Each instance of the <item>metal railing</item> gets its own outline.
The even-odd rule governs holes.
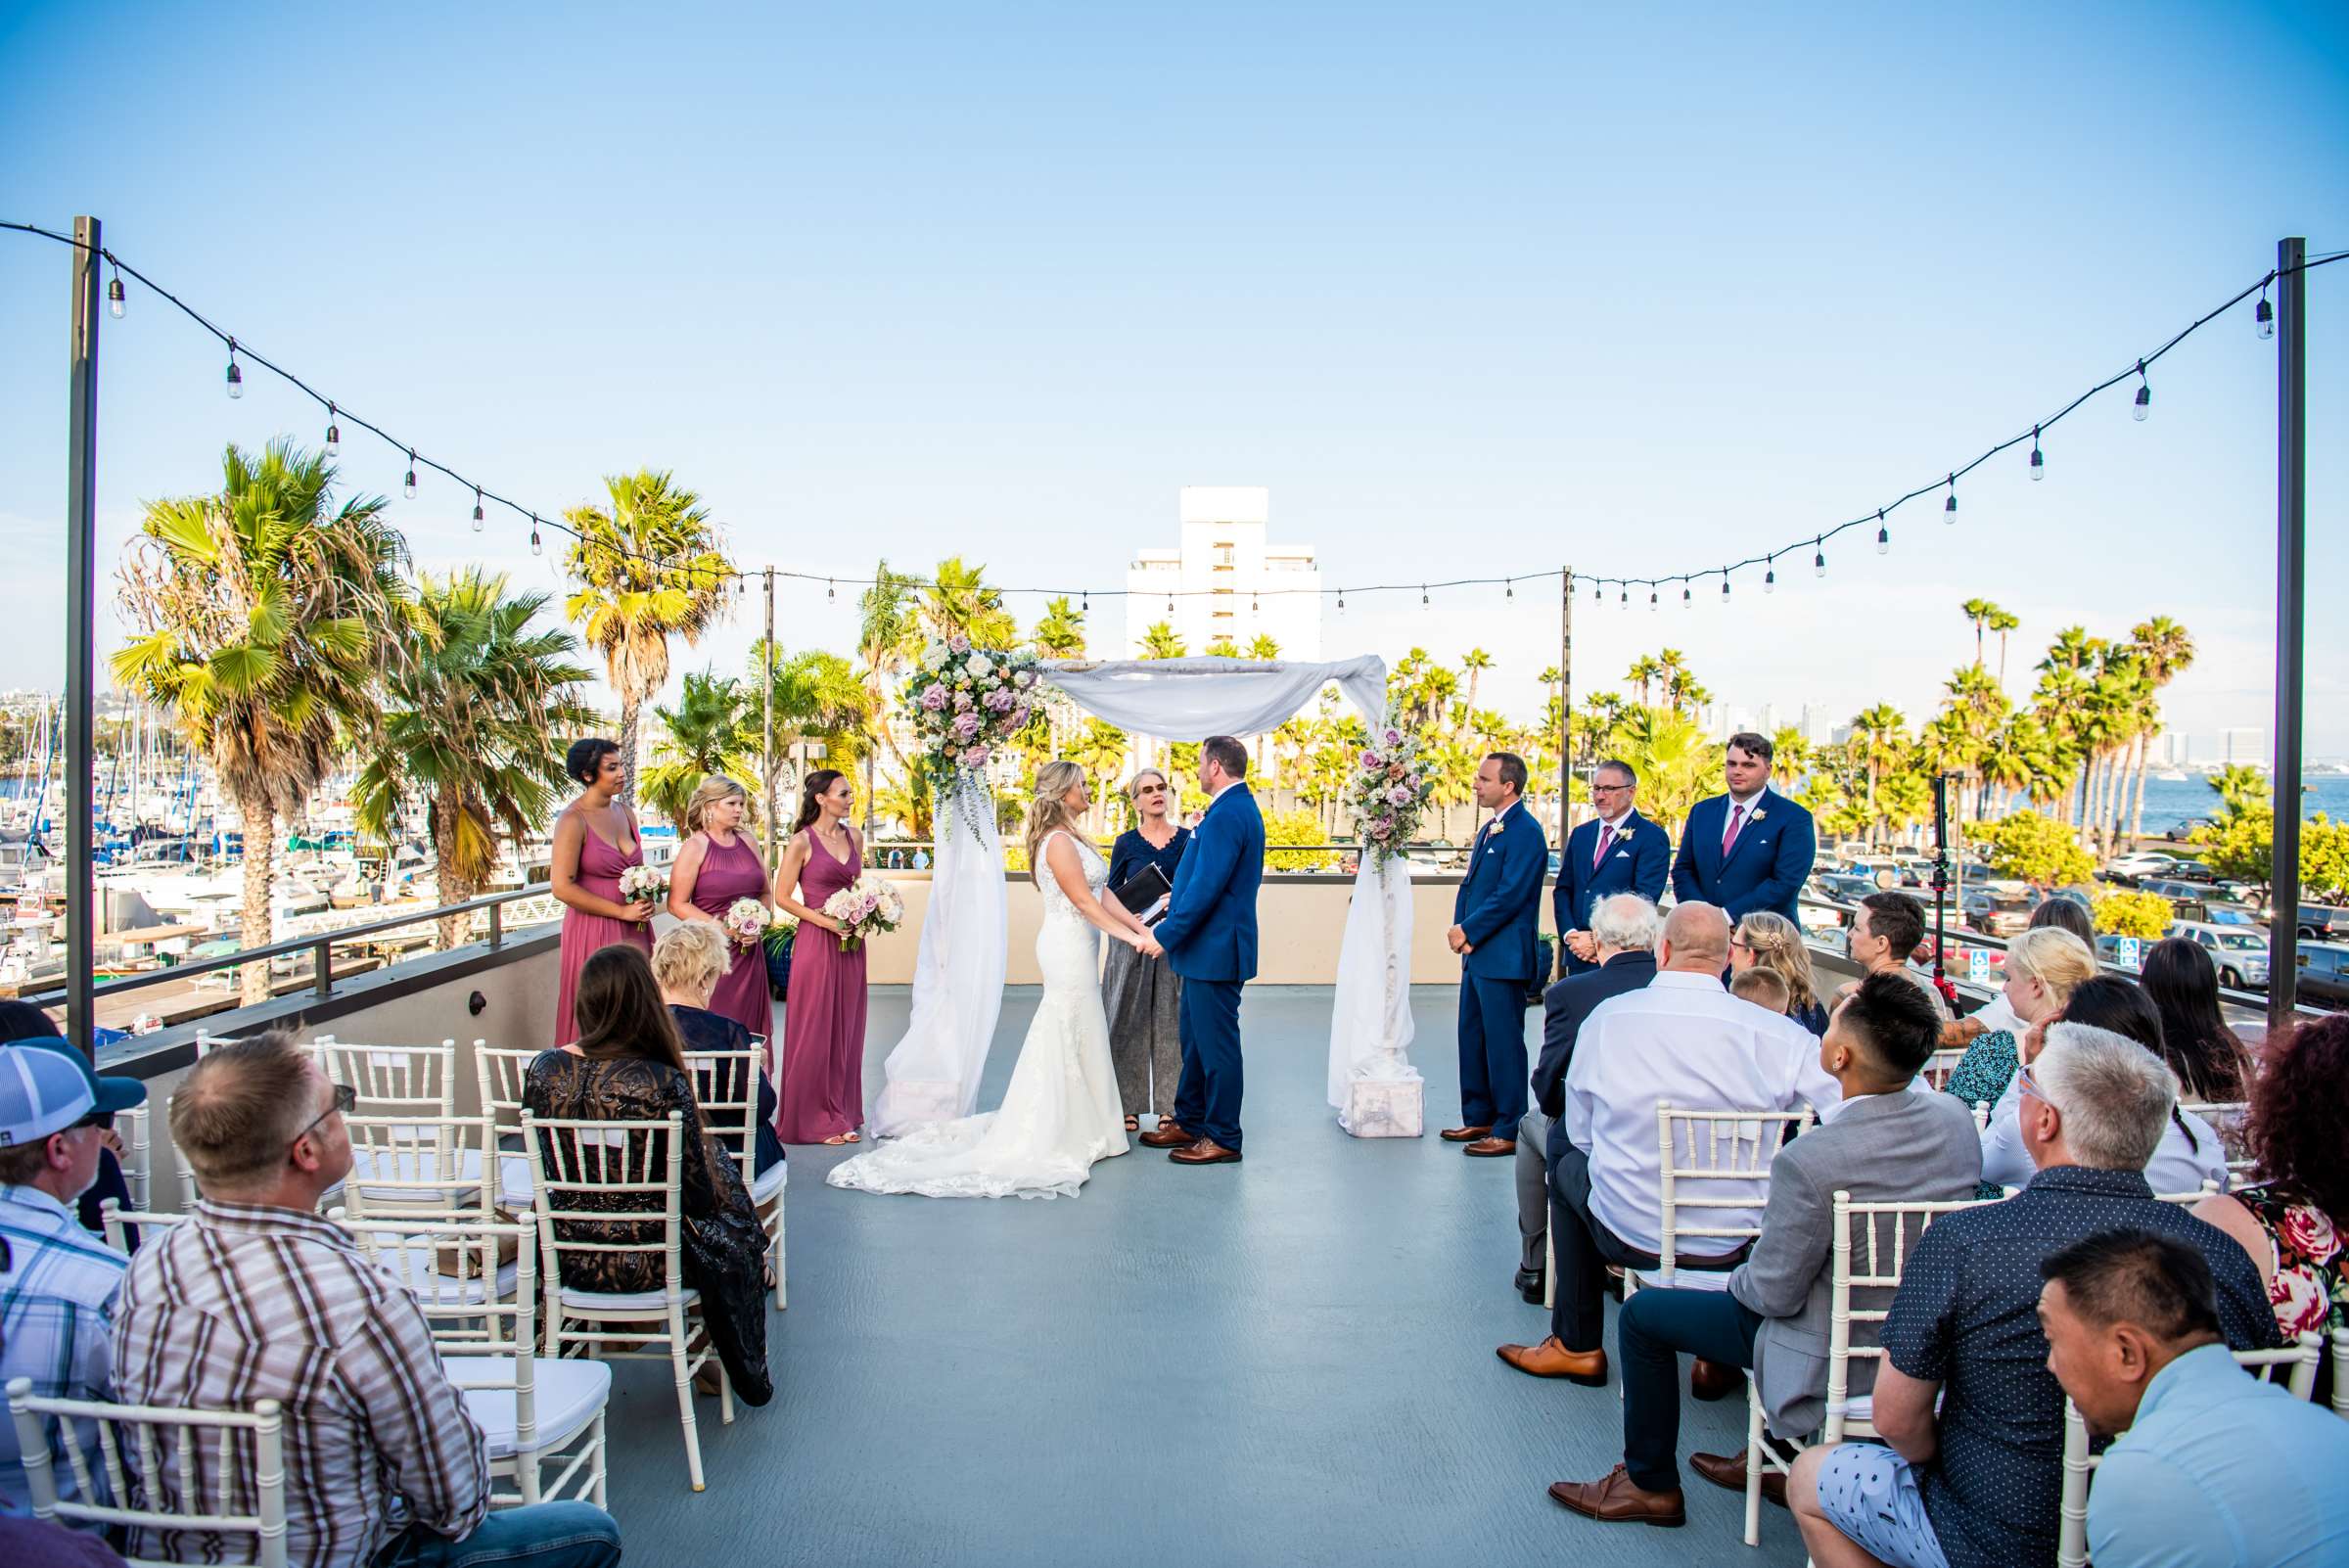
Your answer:
[[[496,951],[505,942],[505,907],[514,902],[552,898],[551,889],[543,885],[499,893],[384,919],[301,936],[215,957],[168,965],[98,984],[92,992],[94,1000],[308,952],[311,962],[313,995],[330,996],[335,979],[333,949],[337,944],[347,945],[407,928],[484,910],[488,913],[487,946]],[[62,980],[48,989],[23,994],[23,1000],[51,1007],[66,1000],[68,985]]]

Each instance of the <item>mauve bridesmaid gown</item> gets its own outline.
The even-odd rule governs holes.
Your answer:
[[[720,920],[739,898],[759,899],[767,885],[762,857],[746,837],[738,833],[731,848],[709,839],[691,900],[695,907]],[[732,944],[730,969],[718,983],[707,1009],[742,1024],[750,1033],[762,1038],[772,1034],[772,1005],[762,945]]]
[[[846,952],[833,933],[804,924],[795,942],[777,1085],[779,1101],[776,1128],[783,1143],[813,1143],[857,1130],[862,1124],[862,1078],[866,1010],[866,951],[863,945]],[[856,863],[836,857],[811,831],[810,853],[800,877],[799,901],[817,909],[834,894],[853,884],[859,872]]]
[[[574,1017],[574,1002],[578,973],[589,955],[605,946],[622,944],[633,945],[650,955],[653,944],[648,923],[631,923],[565,906],[560,945],[560,980],[554,1038],[557,1047],[579,1039],[581,1033]],[[578,887],[593,895],[619,903],[626,903],[618,883],[623,869],[644,863],[640,837],[625,856],[589,827],[584,832],[576,877]]]

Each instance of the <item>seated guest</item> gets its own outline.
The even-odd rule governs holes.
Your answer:
[[[77,1218],[83,1228],[95,1234],[103,1234],[103,1203],[111,1197],[125,1209],[133,1208],[129,1186],[119,1159],[120,1143],[115,1136],[110,1118],[99,1127],[100,1146],[97,1176],[81,1193],[76,1203]],[[0,1041],[50,1040],[58,1049],[67,1046],[62,1031],[46,1010],[30,1003],[12,998],[0,1000]],[[126,1239],[135,1252],[138,1240],[135,1228]]]
[[[1953,1201],[1970,1197],[1979,1170],[1971,1118],[1945,1095],[1906,1092],[1939,1039],[1939,1023],[1921,992],[1898,976],[1871,975],[1839,1006],[1818,1052],[1843,1097],[1823,1110],[1818,1128],[1784,1144],[1772,1161],[1767,1206],[1753,1254],[1728,1278],[1727,1290],[1645,1287],[1626,1297],[1616,1327],[1624,1373],[1625,1462],[1597,1482],[1554,1484],[1550,1496],[1572,1510],[1599,1520],[1678,1525],[1685,1514],[1676,1462],[1679,1416],[1678,1355],[1683,1351],[1717,1366],[1751,1367],[1770,1425],[1790,1437],[1808,1435],[1823,1421],[1829,1359],[1834,1196],[1844,1190],[1859,1202]],[[1746,1487],[1743,1452],[1732,1455],[1692,1454],[1691,1465],[1708,1480],[1741,1493]],[[1851,1361],[1853,1396],[1865,1394],[1874,1361],[1865,1358]]]
[[[2019,1038],[2030,1024],[2015,1012],[2003,992],[1974,1013],[1944,1027],[1944,1048],[1962,1048],[1983,1034],[2004,1030]],[[2058,895],[2047,898],[2032,911],[2027,930],[2052,928],[2070,933],[2094,953],[2096,937],[2092,917],[2086,906],[2071,897]]]
[[[1769,969],[1749,968],[1733,974],[1728,989],[1732,995],[1783,1016],[1788,1015],[1791,1002],[1791,992],[1785,981]]]
[[[2099,972],[2092,947],[2067,932],[2050,926],[2027,930],[2007,947],[2003,1001],[2026,1029],[2058,1018],[2072,991]],[[2020,1030],[1997,1029],[1975,1038],[1944,1086],[1969,1108],[1978,1103],[1999,1101],[2016,1071]]]
[[[1784,1011],[1818,1038],[1824,1035],[1828,1021],[1828,1011],[1819,997],[1819,987],[1800,926],[1773,911],[1754,910],[1740,919],[1730,938],[1730,967],[1733,973],[1758,968],[1772,972],[1786,984],[1791,999]]]
[[[1531,1103],[1518,1144],[1516,1176],[1522,1254],[1515,1284],[1524,1300],[1539,1305],[1545,1291],[1543,1274],[1548,1218],[1547,1173],[1555,1145],[1564,1144],[1556,1126],[1563,1107],[1564,1082],[1578,1031],[1589,1012],[1609,997],[1645,987],[1656,975],[1654,948],[1661,927],[1661,916],[1653,902],[1641,895],[1625,893],[1600,898],[1589,914],[1594,965],[1561,979],[1543,992],[1543,1044],[1531,1080]]]
[[[2044,1260],[2039,1315],[2050,1349],[2049,1365],[2094,1436],[2119,1434],[2096,1472],[2087,1504],[2087,1542],[2094,1562],[2115,1568],[2267,1568],[2277,1564],[2349,1563],[2349,1517],[2339,1506],[2349,1470],[2349,1423],[2244,1371],[2222,1339],[2214,1280],[2199,1251],[2167,1236],[2124,1228],[2094,1235]]]
[[[700,1291],[703,1319],[736,1395],[754,1407],[771,1399],[764,1304],[766,1242],[743,1178],[727,1149],[709,1137],[682,1059],[680,1038],[642,950],[615,944],[593,952],[580,967],[574,1010],[578,1039],[536,1056],[525,1077],[523,1105],[535,1116],[554,1120],[659,1121],[674,1110],[682,1115],[682,1130],[683,1283]],[[613,1294],[662,1290],[662,1259],[654,1250],[566,1255],[564,1286]],[[658,1239],[658,1221],[564,1222],[562,1238],[629,1245]],[[577,1208],[638,1208],[640,1194],[581,1194],[566,1202]]]
[[[134,1079],[94,1076],[85,1058],[67,1041],[36,1038],[0,1045],[0,1389],[17,1377],[29,1378],[35,1397],[110,1400],[111,1338],[117,1291],[128,1260],[81,1227],[70,1207],[97,1177],[101,1132],[115,1113],[143,1102],[146,1087]],[[30,1502],[13,1420],[0,1429],[0,1502],[22,1509]],[[45,1417],[58,1494],[69,1500],[77,1496],[63,1424]],[[81,1437],[93,1475],[102,1475],[94,1427]]]
[[[1719,907],[1694,902],[1676,905],[1663,927],[1658,974],[1648,987],[1605,1000],[1583,1023],[1566,1075],[1562,1119],[1550,1141],[1556,1153],[1548,1173],[1552,1248],[1558,1265],[1550,1336],[1538,1346],[1501,1345],[1497,1354],[1522,1371],[1599,1387],[1607,1380],[1600,1307],[1607,1264],[1655,1268],[1660,1244],[1658,1101],[1688,1110],[1788,1111],[1836,1103],[1841,1088],[1819,1064],[1819,1044],[1801,1026],[1728,994],[1719,980],[1727,961],[1729,922]],[[1738,1207],[1706,1209],[1707,1222],[1724,1226],[1757,1226],[1762,1207],[1750,1183],[1723,1184],[1682,1182],[1689,1196],[1743,1198]],[[1676,1257],[1680,1269],[1725,1271],[1736,1265],[1742,1252],[1705,1254],[1684,1246]]]
[[[733,957],[728,940],[718,926],[706,921],[682,921],[656,942],[652,961],[655,976],[686,1052],[738,1052],[756,1049],[750,1030],[740,1022],[708,1007]],[[754,1176],[761,1175],[787,1157],[773,1128],[777,1097],[763,1071],[753,1070],[757,1083],[757,1121]],[[740,1099],[739,1084],[725,1084],[722,1098]]]
[[[2022,1043],[2021,1054],[2026,1064],[2041,1046],[2035,1042],[2059,1032],[2090,1029],[2124,1037],[2162,1059],[2160,1022],[2151,1002],[2137,985],[2117,975],[2098,975],[2073,991],[2061,1022],[2034,1031]],[[2212,1181],[2224,1187],[2228,1175],[2225,1152],[2218,1134],[2203,1119],[2173,1106],[2161,1139],[2143,1174],[2157,1195],[2191,1193]],[[2021,1088],[2019,1072],[1995,1109],[1981,1134],[1984,1183],[2000,1187],[2028,1183],[2035,1170],[2020,1141]]]
[[[2344,1256],[2341,1235],[2349,1229],[2349,1126],[2342,1113],[2349,1100],[2349,1013],[2303,1021],[2269,1051],[2266,1069],[2253,1080],[2245,1136],[2256,1165],[2256,1184],[2205,1200],[2193,1211],[2242,1244],[2262,1276],[2280,1327],[2287,1337],[2309,1329],[2328,1334],[2349,1327],[2349,1257]]]
[[[1872,1422],[1882,1441],[1812,1447],[1794,1464],[1787,1497],[1812,1556],[1821,1566],[1878,1563],[1918,1568],[2004,1568],[2053,1563],[2061,1488],[2063,1391],[2047,1367],[2048,1344],[2036,1318],[2042,1259],[2098,1231],[2126,1225],[2178,1239],[2202,1254],[2217,1282],[2220,1330],[2236,1349],[2273,1347],[2279,1335],[2256,1272],[2239,1246],[2179,1206],[2156,1200],[2142,1174],[2166,1127],[2176,1088],[2167,1068],[2135,1042],[2098,1031],[2057,1029],[2024,1075],[2022,1135],[2039,1173],[2015,1197],[1952,1213],[1931,1223],[1909,1260],[1879,1338],[1886,1352],[1873,1388]]]
[[[2200,1103],[2237,1103],[2247,1099],[2254,1065],[2242,1041],[2225,1022],[2220,1006],[2217,967],[2210,951],[2188,938],[2170,938],[2154,944],[2145,953],[2140,981],[2161,1019],[2165,1056],[2178,1077],[2186,1099]]]
[[[489,1512],[490,1479],[484,1436],[445,1372],[426,1320],[405,1285],[375,1266],[347,1232],[314,1212],[321,1197],[350,1172],[352,1148],[342,1119],[356,1095],[331,1083],[284,1030],[215,1047],[199,1061],[171,1100],[170,1134],[203,1190],[185,1222],[149,1238],[131,1264],[118,1302],[114,1362],[117,1400],[138,1405],[219,1409],[246,1408],[266,1398],[283,1405],[288,1562],[307,1568],[375,1564],[606,1568],[620,1561],[619,1528],[603,1510],[572,1500]],[[253,1561],[255,1540],[134,1527],[127,1545],[131,1557],[208,1562]],[[145,1481],[170,1501],[181,1478],[170,1465]]]
[[[1924,908],[1916,899],[1900,892],[1882,891],[1864,897],[1847,933],[1848,953],[1867,973],[1891,973],[1900,975],[1930,993],[1938,1015],[1945,1023],[1951,1018],[1949,1006],[1929,977],[1911,967],[1910,960],[1925,938]]]

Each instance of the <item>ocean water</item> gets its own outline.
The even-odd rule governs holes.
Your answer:
[[[2185,783],[2148,777],[2145,787],[2144,829],[2149,834],[2161,834],[2174,824],[2188,818],[2213,815],[2220,805],[2219,797],[2203,775],[2189,772]],[[2335,821],[2349,815],[2349,775],[2316,774],[2303,777],[2302,813],[2307,816],[2323,811]]]

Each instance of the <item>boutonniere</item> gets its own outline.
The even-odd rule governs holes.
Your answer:
[[[1751,813],[1748,823],[1758,823],[1766,819],[1767,810],[1763,808],[1758,808]]]
[[[1616,844],[1620,845],[1628,842],[1635,830],[1628,825],[1615,833],[1614,838]]]

